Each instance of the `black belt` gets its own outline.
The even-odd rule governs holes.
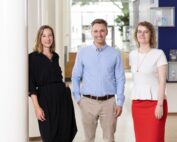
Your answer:
[[[83,96],[85,97],[96,100],[101,101],[107,100],[115,96],[116,95],[111,95],[99,96],[98,98],[98,96],[84,95]]]

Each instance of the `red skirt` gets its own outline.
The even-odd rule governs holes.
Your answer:
[[[157,103],[157,101],[145,100],[133,100],[132,103],[132,114],[134,126],[134,130],[135,134],[136,142],[164,142],[165,129],[165,125],[168,111],[167,102],[165,99],[163,104],[164,112],[163,117],[159,120],[155,118],[155,110]]]

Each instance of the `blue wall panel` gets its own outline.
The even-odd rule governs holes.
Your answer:
[[[175,27],[159,27],[159,38],[158,42],[159,48],[163,50],[164,51],[166,55],[168,60],[169,60],[169,53],[170,49],[177,49],[177,0],[159,0],[159,7],[175,7]]]

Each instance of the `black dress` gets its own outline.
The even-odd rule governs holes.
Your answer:
[[[44,111],[46,120],[44,122],[40,121],[38,121],[39,125],[39,128],[43,142],[71,142],[74,138],[77,131],[77,130],[74,111],[73,104],[71,97],[71,92],[69,88],[65,87],[65,85],[62,80],[61,67],[60,69],[59,62],[58,63],[59,58],[58,54],[54,53],[52,58],[50,61],[44,54],[40,53],[34,52],[30,54],[29,55],[29,95],[33,94],[37,95],[39,104],[40,106]]]

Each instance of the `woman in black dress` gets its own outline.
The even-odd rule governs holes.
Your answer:
[[[53,30],[49,25],[41,26],[37,34],[34,52],[29,54],[29,96],[31,96],[39,126],[39,128],[43,142],[71,142],[74,138],[77,131],[75,118],[73,105],[71,97],[71,93],[69,87],[66,87],[64,82],[62,80],[62,74],[61,69],[59,65],[59,57],[55,50],[55,39]]]

